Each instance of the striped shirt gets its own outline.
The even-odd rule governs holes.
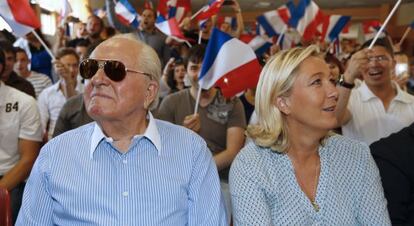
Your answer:
[[[35,90],[36,98],[38,97],[41,92],[42,91],[46,88],[52,85],[52,81],[51,80],[47,75],[32,71],[31,71],[29,76],[25,79],[27,80],[32,84]]]
[[[146,225],[215,225],[226,225],[226,219],[217,170],[210,152],[202,139],[190,130],[162,121],[153,119],[151,115],[146,132],[133,138],[129,150],[125,153],[121,153],[113,146],[111,138],[105,137],[99,126],[94,122],[56,137],[44,146],[34,166],[26,186],[22,205],[16,225],[109,225]]]

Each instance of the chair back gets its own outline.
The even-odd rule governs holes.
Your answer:
[[[6,188],[0,187],[0,225],[8,226],[12,226],[12,216],[11,211],[10,196],[8,191]]]

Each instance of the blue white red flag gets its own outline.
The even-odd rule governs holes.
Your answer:
[[[139,17],[140,18],[139,14],[135,11],[134,7],[126,0],[120,0],[116,3],[115,8],[115,12],[117,17],[120,21],[122,23],[127,26],[132,26],[136,28],[138,28],[140,21]]]
[[[265,35],[261,36],[257,35],[240,35],[239,39],[243,42],[249,45],[254,51],[257,56],[261,56],[265,53],[266,53],[269,48],[273,45],[272,39]]]
[[[163,16],[163,18],[169,19],[173,17],[175,17],[177,21],[177,22],[181,23],[184,18],[187,14],[187,13],[191,12],[191,0],[160,0],[158,4],[157,11],[158,16]]]
[[[271,36],[269,37],[280,35],[288,24],[291,17],[291,13],[289,9],[286,5],[284,5],[275,10],[269,11],[257,17],[257,21],[260,27],[264,29],[268,36]]]
[[[235,17],[227,16],[220,16],[217,18],[217,22],[216,22],[218,27],[220,27],[223,23],[227,23],[232,27],[230,28],[235,29],[237,25],[237,19]]]
[[[287,3],[287,7],[288,7],[291,14],[291,17],[289,21],[289,25],[297,30],[304,40],[311,40],[317,32],[317,27],[322,23],[323,19],[323,13],[319,8],[316,3],[311,0],[300,0],[297,8],[291,1]]]
[[[155,26],[162,32],[168,36],[170,36],[174,38],[178,41],[182,41],[180,42],[186,41],[186,39],[180,29],[177,21],[175,17],[169,18],[171,19],[166,19],[161,16],[158,16],[157,19]]]
[[[214,86],[219,87],[225,97],[231,97],[243,91],[248,88],[256,87],[259,77],[261,71],[261,67],[254,52],[251,47],[238,39],[232,37],[228,34],[223,32],[216,28],[214,28],[212,34],[208,43],[199,78],[199,86],[204,89],[209,89]]]
[[[324,39],[320,41],[325,41],[332,42],[339,37],[339,35],[341,32],[346,26],[350,20],[351,18],[350,16],[334,15],[325,15],[324,18],[322,25],[321,38]]]
[[[209,3],[201,8],[195,15],[195,19],[200,21],[203,20],[207,19],[215,15],[219,12],[224,0],[209,0]]]
[[[37,28],[40,28],[41,24],[39,19],[27,0],[2,0],[0,3],[0,15],[8,24],[11,28],[14,34],[20,37],[22,37]]]

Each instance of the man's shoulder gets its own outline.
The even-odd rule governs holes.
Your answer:
[[[18,101],[26,103],[36,103],[36,101],[33,97],[22,91],[10,86],[2,84],[3,87],[4,85],[5,93],[5,97],[1,97],[5,102],[10,101]]]
[[[92,122],[72,130],[70,130],[55,137],[49,141],[46,145],[60,148],[65,146],[72,145],[72,147],[79,146],[79,144],[89,141],[91,138],[92,133],[94,128],[94,122]]]
[[[46,96],[53,95],[57,89],[58,83],[57,83],[55,84],[54,84],[42,90],[42,91],[39,96],[39,98],[42,96]]]
[[[160,134],[161,139],[165,141],[169,141],[167,143],[171,142],[177,144],[192,143],[196,143],[205,144],[205,142],[203,138],[202,138],[196,133],[191,130],[179,125],[174,124],[167,121],[162,120],[158,119],[155,119],[156,123],[156,125]]]
[[[168,95],[162,100],[162,105],[175,105],[179,103],[182,104],[186,103],[186,98],[190,97],[190,94],[189,89],[185,89]]]

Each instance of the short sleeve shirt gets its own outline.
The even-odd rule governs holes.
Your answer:
[[[37,107],[36,100],[32,97],[18,90],[8,86],[1,82],[0,83],[0,175],[4,175],[8,171],[16,164],[20,157],[18,147],[18,138],[34,141],[42,141],[42,137],[39,112]]]

